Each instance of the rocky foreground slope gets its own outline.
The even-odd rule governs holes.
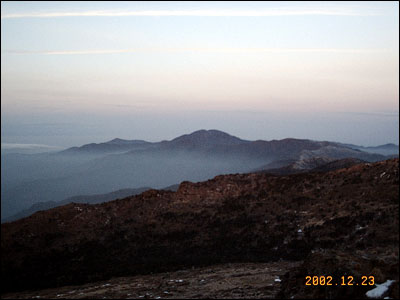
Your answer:
[[[333,275],[335,282],[339,282],[341,276],[354,276],[354,283],[361,283],[361,276],[375,276],[376,283],[395,280],[385,295],[398,298],[399,258],[398,214],[399,210],[399,159],[394,159],[371,164],[366,163],[326,173],[304,173],[285,176],[277,176],[269,174],[239,174],[220,176],[208,181],[197,183],[183,182],[177,192],[150,190],[139,195],[97,205],[71,204],[35,214],[19,221],[2,224],[1,233],[2,279],[2,293],[6,292],[86,283],[113,277],[176,270],[188,267],[222,263],[245,262],[298,261],[296,265],[282,277],[280,298],[314,298],[363,297],[373,286],[350,285],[342,286],[305,286],[305,276]]]

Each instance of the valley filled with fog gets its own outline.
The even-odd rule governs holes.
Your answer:
[[[115,139],[107,142],[74,147],[65,150],[34,154],[4,153],[1,158],[2,189],[1,193],[2,219],[9,217],[38,203],[53,201],[57,202],[73,196],[103,194],[123,189],[131,189],[148,187],[161,189],[185,181],[195,182],[210,179],[217,175],[235,173],[244,173],[258,170],[279,168],[295,162],[305,168],[312,162],[314,168],[316,158],[319,164],[342,158],[352,157],[367,161],[377,161],[385,159],[389,155],[398,155],[398,145],[386,145],[361,151],[362,146],[347,145],[330,142],[322,142],[306,140],[288,139],[269,141],[247,141],[217,130],[200,130],[189,134],[183,135],[172,140],[152,143],[144,141]]]

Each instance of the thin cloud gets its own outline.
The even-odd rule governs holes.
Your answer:
[[[1,143],[1,148],[4,149],[16,149],[14,148],[23,149],[35,149],[40,148],[57,149],[61,149],[62,147],[57,146],[53,146],[42,144],[28,144],[10,143]]]
[[[258,52],[275,53],[291,53],[289,52],[298,53],[315,53],[313,52],[320,53],[371,53],[386,52],[390,50],[386,49],[354,49],[332,48],[138,48],[136,49],[123,49],[77,50],[44,51],[16,50],[4,50],[3,53],[21,55],[82,55],[105,54],[133,53],[154,52],[211,52],[234,53],[254,53]]]
[[[335,113],[341,114],[345,114],[360,115],[378,116],[381,117],[391,117],[398,118],[399,116],[399,112],[348,112],[340,111]]]
[[[71,50],[49,51],[42,51],[20,50],[5,50],[4,53],[13,54],[21,54],[19,55],[28,54],[49,55],[75,55],[96,54],[105,54],[126,53],[131,53],[135,52],[146,51],[146,49],[122,49],[118,50]]]
[[[99,10],[75,12],[38,12],[24,13],[4,14],[0,17],[3,19],[16,18],[46,18],[69,17],[122,17],[145,16],[155,16],[159,17],[164,16],[186,16],[209,17],[256,17],[279,16],[290,16],[313,15],[347,16],[374,16],[379,15],[378,13],[369,11],[363,11],[363,12],[347,8],[316,8],[302,9],[275,8],[277,9],[259,10],[243,10],[239,11],[229,10],[155,10],[133,11],[111,11]]]

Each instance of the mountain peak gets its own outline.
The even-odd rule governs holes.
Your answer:
[[[215,129],[209,130],[202,129],[191,133],[183,135],[176,138],[171,141],[172,144],[179,145],[205,146],[226,145],[235,145],[244,143],[249,142],[228,134],[222,131],[216,130]]]
[[[114,138],[114,139],[107,142],[105,143],[115,143],[126,142],[127,140],[122,139],[118,138]]]

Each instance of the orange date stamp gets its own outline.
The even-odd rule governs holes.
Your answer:
[[[375,280],[374,276],[361,276],[361,278],[357,280],[352,276],[341,276],[340,278],[336,279],[331,276],[306,276],[305,279],[305,285],[312,286],[339,286],[337,285],[346,286],[360,285],[363,286],[370,286],[375,285]]]

